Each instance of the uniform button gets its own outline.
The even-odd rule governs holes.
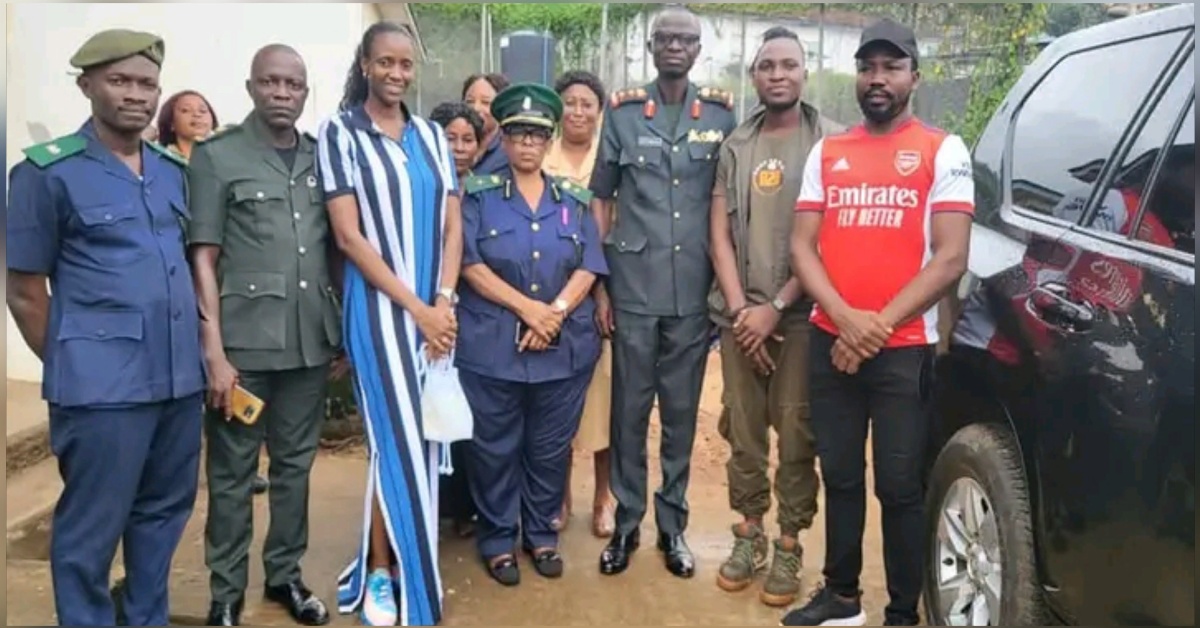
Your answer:
[[[673,185],[677,187],[678,186],[680,185],[680,180],[676,179],[674,180],[673,181]]]
[[[531,227],[533,231],[537,232],[538,231],[540,230],[540,224],[538,223],[532,223]]]
[[[640,163],[644,163],[645,161],[645,160],[644,156],[639,156],[638,158],[638,162]]]
[[[680,152],[680,150],[679,146],[675,145],[677,146],[673,146],[672,150],[676,153]]]
[[[674,218],[677,220],[681,218],[681,216],[680,212],[674,212]]]
[[[256,198],[261,199],[265,198],[265,194],[261,191],[256,193]]]
[[[257,288],[255,284],[249,284],[247,289],[251,292],[256,292]]]
[[[534,293],[537,293],[540,289],[539,285],[535,283],[530,286],[530,291]]]
[[[107,336],[107,332],[103,329],[100,329],[95,332],[96,337],[97,336],[102,338]]]
[[[489,236],[494,238],[498,235],[498,231],[495,229],[493,229],[489,231]]]
[[[532,256],[534,260],[540,260],[541,256],[539,251],[534,251]]]
[[[104,216],[104,220],[107,221],[112,221],[114,216],[110,213],[106,213]]]
[[[299,247],[298,251],[300,255],[305,255],[307,250],[306,247],[300,246],[302,247]]]
[[[706,154],[705,159],[707,160],[711,160],[712,158],[712,154],[710,153],[711,154]]]
[[[681,245],[675,245],[673,249],[677,252],[681,251]]]
[[[308,286],[308,285],[307,281],[301,280],[299,283],[299,288],[302,290],[306,290]]]
[[[289,183],[290,186],[294,186],[296,185],[296,181],[294,180],[290,180]]]
[[[293,215],[293,216],[295,220],[299,220],[301,219],[301,215],[299,212],[295,212]]]

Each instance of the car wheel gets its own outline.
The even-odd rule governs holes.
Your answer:
[[[929,478],[927,536],[931,553],[926,570],[925,594],[929,624],[951,626],[1042,626],[1043,602],[1039,585],[1029,496],[1020,453],[1010,433],[996,425],[978,424],[961,429],[946,443],[933,467]]]

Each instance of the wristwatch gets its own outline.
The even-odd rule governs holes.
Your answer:
[[[776,298],[772,300],[770,304],[772,308],[776,310],[777,312],[782,313],[787,309],[788,305],[780,298],[776,297]]]
[[[556,299],[552,304],[552,308],[559,314],[564,316],[568,313],[569,305],[567,301],[563,299]]]
[[[444,298],[453,306],[458,305],[458,294],[451,288],[443,288],[438,291],[437,295]]]

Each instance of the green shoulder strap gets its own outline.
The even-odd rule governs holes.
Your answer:
[[[574,199],[583,205],[585,208],[588,207],[593,197],[592,193],[587,189],[564,177],[555,177],[554,181],[564,194]]]
[[[156,152],[183,168],[187,168],[188,164],[187,160],[182,156],[156,142],[146,142],[148,146]]]
[[[73,134],[58,138],[54,140],[25,148],[23,152],[29,161],[40,168],[45,168],[66,158],[83,152],[87,146],[87,139],[77,134]]]
[[[502,186],[505,182],[504,178],[497,175],[477,175],[468,177],[463,183],[463,188],[466,194],[475,194]]]

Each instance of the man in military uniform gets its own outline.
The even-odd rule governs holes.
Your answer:
[[[639,526],[647,510],[646,443],[650,412],[657,394],[662,425],[661,461],[664,481],[655,498],[659,548],[671,573],[684,578],[694,575],[694,558],[684,539],[688,513],[686,496],[699,402],[712,330],[705,303],[714,277],[709,255],[708,209],[711,201],[719,145],[736,124],[730,94],[692,84],[688,77],[701,48],[699,19],[684,7],[671,6],[656,17],[648,46],[659,74],[655,81],[644,87],[615,94],[609,105],[591,185],[593,209],[604,235],[611,274],[607,286],[597,288],[598,316],[603,331],[613,337],[614,383],[612,405],[612,486],[618,501],[617,531],[599,560],[602,574],[622,573],[640,543]]]
[[[325,605],[302,583],[300,561],[307,547],[309,476],[318,449],[331,365],[341,341],[339,306],[328,268],[329,228],[314,165],[315,138],[295,130],[309,92],[305,63],[292,48],[273,44],[256,53],[246,87],[255,107],[244,121],[197,145],[190,161],[191,239],[194,274],[203,318],[204,355],[210,377],[209,392],[207,475],[210,500],[206,534],[206,552],[212,599],[208,625],[239,625],[248,575],[248,551],[253,535],[251,494],[261,445],[265,439],[270,462],[270,525],[264,548],[267,598],[285,606],[295,620],[304,625],[323,625],[330,619]],[[266,403],[260,418],[249,425],[233,417],[232,394],[238,386]]]
[[[60,625],[115,626],[114,604],[109,591],[110,571],[118,543],[123,541],[126,581],[120,599],[128,625],[167,625],[170,563],[193,507],[196,494],[205,378],[200,349],[196,296],[189,278],[182,225],[187,218],[184,165],[173,154],[141,139],[158,106],[165,43],[155,34],[113,29],[92,36],[69,61],[82,72],[76,84],[91,103],[91,117],[77,132],[25,150],[26,159],[12,169],[7,220],[8,305],[27,345],[44,362],[43,393],[49,405],[51,445],[65,486],[54,512],[50,557],[57,616]]]

